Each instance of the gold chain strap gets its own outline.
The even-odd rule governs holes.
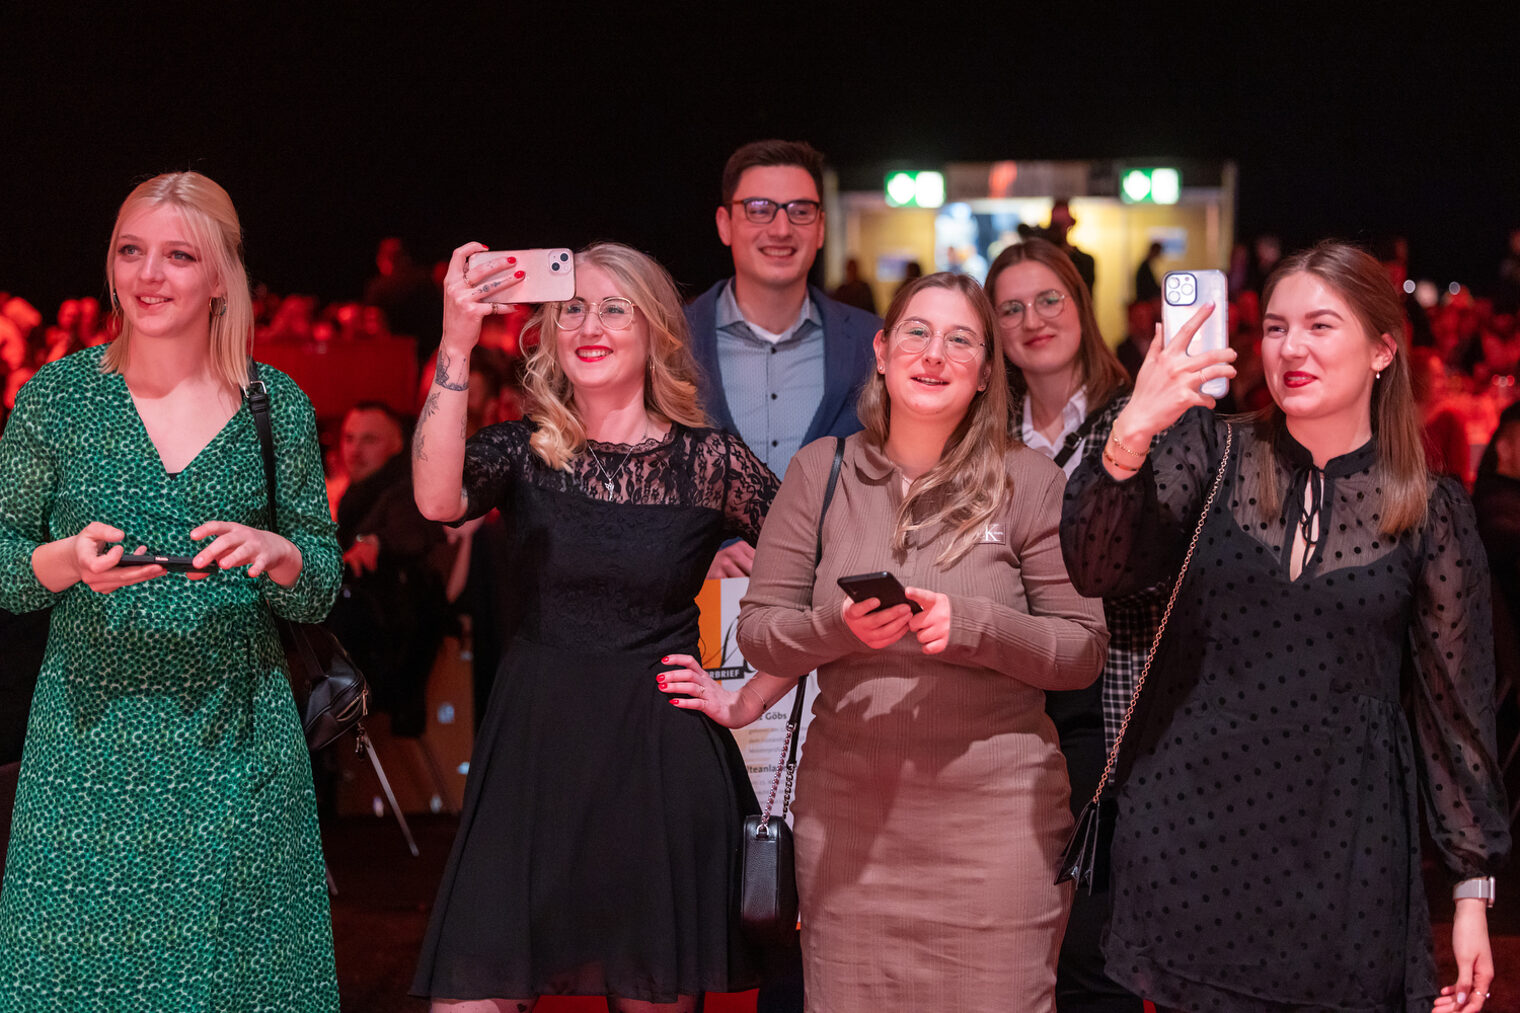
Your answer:
[[[1097,805],[1106,787],[1117,759],[1121,745],[1134,713],[1142,689],[1152,665],[1210,510],[1223,481],[1231,450],[1233,427],[1226,424],[1224,452],[1211,488],[1200,513],[1199,518],[1143,667],[1137,679],[1130,701],[1113,745],[1109,750],[1103,772],[1091,803]]]

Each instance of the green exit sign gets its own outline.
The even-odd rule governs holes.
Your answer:
[[[890,207],[906,207],[937,208],[943,205],[945,198],[945,187],[943,174],[936,171],[921,171],[917,172],[899,171],[887,174],[884,185],[886,202]]]
[[[1179,170],[1169,167],[1137,168],[1125,169],[1120,178],[1120,196],[1124,203],[1149,203],[1170,205],[1177,203],[1180,195],[1181,183]]]

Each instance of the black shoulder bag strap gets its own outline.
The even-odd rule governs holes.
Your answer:
[[[1098,408],[1088,413],[1082,424],[1067,437],[1061,449],[1053,459],[1056,465],[1063,468],[1075,452],[1079,444],[1088,436],[1104,409]]]
[[[795,772],[800,739],[800,726],[804,709],[804,703],[807,675],[799,678],[797,691],[789,721],[790,739],[786,764],[787,772],[787,790],[783,800],[782,814],[786,813],[790,803],[792,778]],[[823,544],[822,534],[824,519],[835,492],[845,450],[845,439],[836,436],[834,453],[822,503],[816,534],[815,569],[821,559]]]
[[[837,481],[842,465],[845,443],[844,438],[836,437],[835,451],[825,489],[817,530],[815,556],[815,568],[820,560],[823,548],[822,540],[823,521],[834,494]]]
[[[259,378],[257,363],[250,357],[247,364],[249,379],[246,396],[259,438],[266,479],[270,529],[278,535],[276,517],[276,476],[275,455],[270,414],[270,400],[266,386]],[[283,644],[287,649],[293,645],[312,672],[322,671],[323,667],[305,637],[297,636],[284,620],[276,622]]]
[[[274,526],[276,483],[275,455],[270,417],[270,401],[266,385],[259,379],[257,363],[250,357],[247,364],[249,380],[245,395],[251,411],[260,442],[268,492],[270,521]]]
[[[787,741],[783,748],[785,763],[779,767],[759,825],[759,835],[764,838],[783,768],[786,776],[786,786],[781,813],[784,818],[789,808],[800,740],[800,727],[804,706],[807,675],[799,677],[793,705],[787,726]],[[845,446],[844,438],[836,437],[835,450],[819,516],[816,541],[815,568],[821,559],[823,522],[834,494],[842,464]]]

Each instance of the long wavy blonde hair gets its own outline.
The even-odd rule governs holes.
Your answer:
[[[967,276],[938,272],[918,279],[898,291],[884,319],[883,334],[889,338],[916,294],[928,288],[944,288],[961,294],[973,308],[985,343],[982,361],[987,387],[974,395],[965,415],[948,439],[938,463],[912,483],[896,515],[891,545],[897,554],[905,554],[910,536],[918,530],[950,532],[937,561],[944,568],[954,564],[978,542],[985,526],[1014,493],[1005,458],[1011,444],[1008,432],[1008,388],[999,331],[992,306],[981,286]],[[884,374],[874,370],[860,396],[858,412],[868,438],[880,449],[886,445],[891,425],[891,405]]]
[[[623,244],[605,242],[593,244],[574,255],[577,270],[591,264],[612,276],[620,294],[631,300],[647,322],[649,342],[644,388],[645,409],[657,418],[691,427],[704,427],[710,424],[700,403],[697,379],[698,369],[689,348],[689,332],[678,291],[668,272],[654,258]],[[551,467],[565,469],[586,449],[585,425],[574,403],[574,390],[558,357],[554,322],[561,302],[542,304],[524,327],[525,336],[538,338],[528,350],[525,360],[528,411],[538,427],[529,441],[534,452]]]
[[[105,373],[121,373],[127,364],[133,331],[117,300],[114,272],[115,257],[124,223],[142,211],[169,206],[178,212],[211,279],[225,287],[225,304],[207,306],[212,370],[221,381],[243,389],[247,383],[247,360],[252,346],[254,313],[243,255],[243,238],[239,218],[230,197],[223,188],[201,173],[189,171],[157,175],[134,188],[119,209],[107,253],[106,272],[112,304],[111,315],[120,332],[104,353],[100,368]]]

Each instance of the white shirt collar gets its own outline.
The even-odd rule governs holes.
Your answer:
[[[1049,440],[1035,430],[1032,418],[1032,398],[1026,394],[1023,401],[1021,436],[1027,446],[1053,459],[1063,446],[1067,437],[1081,426],[1088,413],[1088,405],[1084,387],[1077,390],[1066,403],[1062,411],[1062,428],[1053,441]],[[1069,477],[1082,456],[1080,452],[1073,454],[1064,467]]]

